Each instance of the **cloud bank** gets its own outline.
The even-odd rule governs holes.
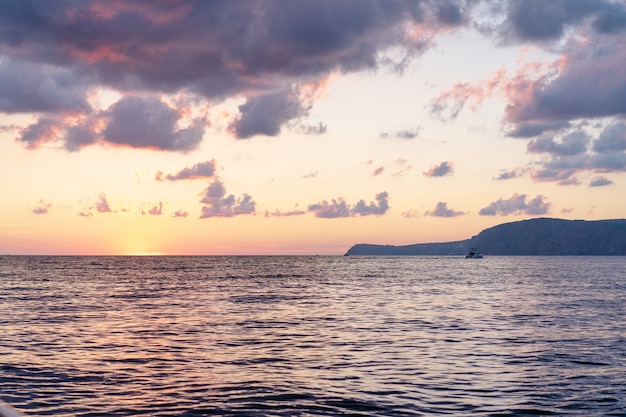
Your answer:
[[[33,149],[48,141],[59,141],[67,151],[77,151],[86,146],[100,143],[168,151],[189,151],[198,148],[207,125],[205,114],[188,119],[185,105],[160,100],[164,96],[185,96],[187,101],[203,101],[210,106],[234,98],[245,98],[229,129],[236,138],[245,139],[258,135],[275,136],[290,124],[304,133],[319,134],[327,131],[324,122],[305,123],[316,97],[306,90],[313,84],[319,90],[329,75],[387,68],[400,72],[411,59],[422,54],[432,43],[432,38],[438,31],[464,25],[471,5],[454,2],[384,0],[362,1],[300,0],[287,3],[277,0],[263,0],[256,2],[208,2],[189,0],[167,3],[138,1],[68,0],[61,3],[24,0],[0,5],[0,22],[4,35],[0,39],[0,112],[7,114],[36,114],[37,121],[19,133],[18,140]],[[98,109],[90,99],[100,87],[118,92],[123,96],[108,109]]]

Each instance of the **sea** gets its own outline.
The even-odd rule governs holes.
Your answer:
[[[626,416],[626,257],[489,257],[473,260],[455,256],[397,257],[324,256],[114,257],[0,256],[0,399],[26,416],[546,416]]]

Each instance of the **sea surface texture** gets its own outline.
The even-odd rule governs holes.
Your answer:
[[[462,416],[626,416],[626,257],[488,257],[479,260],[450,257],[32,257],[0,256],[0,399],[29,416],[231,416],[421,416],[439,415]]]

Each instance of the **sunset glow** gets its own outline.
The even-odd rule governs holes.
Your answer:
[[[624,217],[626,188],[626,42],[626,18],[626,5],[619,1],[432,1],[307,1],[209,2],[186,0],[172,3],[91,1],[8,2],[0,13],[0,167],[3,203],[0,212],[0,254],[204,255],[221,254],[342,254],[355,243],[406,244],[466,239],[489,226],[534,217],[595,220]]]

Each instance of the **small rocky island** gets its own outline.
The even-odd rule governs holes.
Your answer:
[[[537,218],[507,223],[483,230],[477,235],[465,240],[441,243],[429,243],[398,246],[389,245],[357,244],[349,249],[345,256],[366,255],[385,255],[389,256],[408,255],[465,255],[470,247],[478,247],[483,255],[543,255],[548,256],[571,255],[585,256],[626,255],[626,219],[603,220],[593,221],[556,219],[552,218]]]

